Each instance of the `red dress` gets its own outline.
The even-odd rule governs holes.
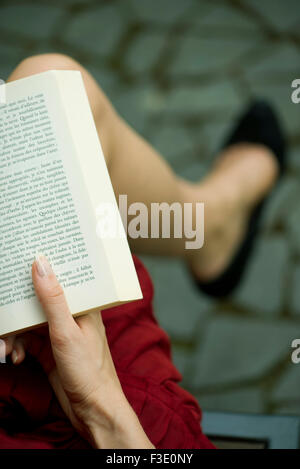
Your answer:
[[[134,257],[135,264],[144,296],[142,300],[106,310],[102,314],[112,355],[121,384],[128,400],[137,414],[146,433],[156,448],[177,449],[212,448],[214,447],[202,432],[200,426],[201,412],[196,400],[176,383],[181,380],[181,376],[172,363],[170,355],[170,342],[165,332],[158,325],[152,312],[153,284],[142,262]],[[8,364],[0,364],[0,448],[90,448],[89,444],[80,437],[71,425],[58,404],[46,377],[39,364],[29,357],[18,368]]]

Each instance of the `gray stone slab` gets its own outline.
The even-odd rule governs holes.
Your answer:
[[[180,75],[188,75],[213,74],[228,67],[240,62],[244,54],[250,50],[255,46],[255,38],[245,39],[247,38],[231,39],[226,36],[220,38],[216,37],[204,38],[188,36],[180,43],[178,53],[170,67],[168,74],[174,77]]]
[[[171,113],[197,115],[210,113],[214,113],[217,117],[220,112],[227,113],[227,118],[229,114],[235,112],[239,109],[241,101],[232,82],[227,81],[213,83],[205,86],[198,87],[186,86],[179,86],[173,89],[167,97],[165,111]]]
[[[166,36],[160,32],[150,32],[145,31],[140,34],[131,45],[126,54],[124,58],[126,68],[129,72],[133,74],[137,74],[148,73],[151,68],[158,62],[160,55],[166,42]]]
[[[209,171],[209,167],[208,163],[204,161],[199,158],[199,161],[194,162],[186,165],[186,167],[184,164],[176,171],[179,176],[192,182],[197,182],[204,178],[208,172]]]
[[[269,199],[265,208],[263,219],[263,226],[269,229],[273,228],[280,222],[284,223],[285,216],[288,211],[290,206],[295,202],[297,195],[299,191],[299,184],[298,179],[286,176],[282,179],[278,185],[274,190]]]
[[[299,201],[297,205],[296,203],[293,207],[291,207],[286,220],[289,233],[293,248],[297,253],[299,256],[300,254],[300,208]]]
[[[154,303],[155,313],[161,326],[165,329],[172,338],[177,340],[189,342],[196,337],[200,337],[204,330],[206,319],[209,315],[212,305],[210,300],[200,294],[193,284],[187,273],[185,266],[179,261],[172,259],[155,259],[152,264],[151,271],[155,289]]]
[[[263,0],[265,1],[257,0],[242,0],[250,7],[259,13],[263,17],[267,24],[269,24],[277,30],[280,31],[293,30],[293,26],[295,25],[296,21],[300,19],[300,15],[299,4],[298,0],[289,0],[289,2],[286,2],[278,0]]]
[[[59,20],[63,17],[64,13],[63,9],[57,6],[52,5],[34,4],[17,4],[13,5],[8,5],[0,8],[1,27],[4,31],[8,31],[11,33],[24,36],[29,38],[40,39],[48,37],[54,32],[54,28]]]
[[[175,1],[173,0],[164,0],[163,2],[159,0],[152,0],[150,3],[149,0],[131,0],[130,3],[134,10],[136,17],[140,20],[147,22],[152,22],[159,23],[170,24],[180,19],[193,7],[198,3],[194,0]]]
[[[276,364],[290,353],[290,345],[296,334],[294,326],[285,321],[269,322],[256,320],[248,318],[225,316],[213,320],[207,328],[203,339],[198,345],[194,359],[194,376],[193,387],[200,391],[209,388],[213,393],[213,389],[219,389],[223,386],[235,383],[246,383],[252,380],[259,380],[268,375]]]
[[[195,20],[199,26],[204,27],[206,32],[208,27],[211,29],[215,28],[227,35],[235,34],[238,32],[254,34],[252,33],[258,34],[261,29],[260,25],[243,12],[237,10],[230,5],[217,4],[215,3],[208,13],[204,15],[197,15]]]
[[[299,316],[300,314],[300,265],[298,265],[295,268],[292,280],[292,289],[291,304],[291,308],[293,313]],[[300,369],[299,367],[299,371],[300,373]]]
[[[208,151],[210,155],[210,160],[214,160],[218,151],[223,147],[224,143],[228,137],[229,133],[231,133],[234,124],[234,120],[224,116],[223,120],[217,120],[208,122],[201,126],[201,130],[202,132],[199,138],[203,135]],[[236,103],[236,108],[242,108],[244,104],[240,101]]]
[[[242,307],[249,310],[258,315],[275,317],[279,315],[281,308],[282,297],[284,286],[284,279],[287,271],[288,263],[288,247],[284,238],[278,236],[271,238],[261,239],[258,243],[252,257],[249,262],[248,267],[236,294],[234,294],[234,300]]]
[[[276,406],[275,412],[276,414],[290,416],[299,416],[300,414],[300,399],[294,401],[285,403],[284,404],[277,407]]]
[[[13,45],[0,43],[0,77],[2,80],[6,80],[10,74],[17,65],[24,57],[25,54],[23,48],[20,46],[15,46]]]
[[[290,149],[288,157],[288,165],[291,171],[296,172],[298,173],[300,170],[300,146],[295,146]]]
[[[126,87],[117,93],[112,97],[112,101],[117,110],[127,122],[139,132],[143,133],[149,116],[156,112],[160,105],[160,95],[157,89],[150,84],[148,85],[137,85],[133,87]]]
[[[90,72],[101,88],[108,97],[113,101],[115,94],[119,88],[120,84],[119,83],[119,78],[116,72],[104,67],[94,62],[86,65],[87,70]]]
[[[194,160],[193,156],[194,152],[194,143],[189,133],[184,126],[179,126],[175,125],[173,126],[161,125],[154,134],[151,142],[156,149],[160,152],[163,157],[167,159],[170,163],[175,165],[184,161],[185,166],[191,164]]]
[[[300,365],[290,362],[287,367],[287,368],[280,378],[276,383],[271,394],[271,398],[274,403],[279,402],[295,401],[295,400],[300,402]],[[297,329],[299,333],[297,337],[300,337],[300,331],[299,324],[296,323],[295,328],[295,339],[297,336]]]
[[[153,279],[155,275],[155,273],[159,267],[159,263],[157,258],[155,256],[139,255],[139,259],[142,261],[150,276],[153,282]]]
[[[66,5],[71,5],[71,6],[80,4],[80,7],[83,4],[89,5],[87,4],[93,3],[94,0],[61,0],[61,3],[64,3]]]
[[[203,410],[223,412],[260,413],[264,413],[264,404],[262,390],[258,387],[247,387],[242,389],[229,391],[223,391],[219,393],[211,393],[199,396],[198,399],[199,404]]]
[[[191,363],[192,359],[192,352],[189,350],[184,349],[184,348],[177,345],[172,345],[172,360],[175,366],[182,375],[183,379],[186,383],[186,374],[189,370],[189,364]]]
[[[111,53],[119,41],[122,34],[127,26],[126,21],[122,16],[118,3],[113,4],[97,5],[92,7],[74,16],[63,37],[65,42],[81,50],[100,55],[107,55]]]
[[[269,42],[257,48],[257,60],[254,62],[244,64],[243,68],[247,80],[252,82],[259,81],[265,83],[267,78],[270,81],[278,80],[278,78],[288,74],[295,79],[300,71],[300,51],[295,45],[289,42],[284,42],[274,45],[274,43]],[[285,82],[282,80],[284,85]]]

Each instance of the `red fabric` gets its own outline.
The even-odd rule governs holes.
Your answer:
[[[177,384],[182,378],[171,362],[169,338],[158,325],[152,312],[153,285],[147,271],[138,259],[134,258],[136,268],[144,296],[142,300],[106,310],[102,314],[112,355],[122,386],[127,398],[137,414],[146,433],[156,448],[213,448],[213,446],[203,434],[200,427],[201,412],[195,399]],[[89,448],[89,444],[79,436],[64,415],[41,368],[33,359],[27,358],[23,364],[17,367],[7,364],[0,364],[0,448]]]

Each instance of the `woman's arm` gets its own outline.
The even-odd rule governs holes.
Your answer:
[[[74,320],[70,312],[64,294],[48,261],[44,256],[39,256],[32,267],[32,277],[37,295],[42,305],[48,320],[49,330],[49,336],[39,331],[27,333],[15,340],[9,339],[7,343],[7,350],[12,353],[13,362],[18,365],[24,358],[26,349],[39,360],[45,371],[56,395],[64,411],[77,431],[97,448],[140,448],[149,449],[153,447],[146,435],[136,415],[127,400],[122,390],[112,359],[106,337],[105,330],[100,313],[92,313]]]

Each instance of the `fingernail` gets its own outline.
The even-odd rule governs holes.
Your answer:
[[[52,267],[51,266],[49,262],[45,256],[41,254],[40,254],[36,256],[36,265],[39,276],[43,277],[48,276],[53,273]]]
[[[0,364],[6,362],[6,344],[5,340],[0,339]]]
[[[16,351],[17,350],[13,350],[11,356],[11,358],[14,365],[16,363],[18,359],[18,355]]]

